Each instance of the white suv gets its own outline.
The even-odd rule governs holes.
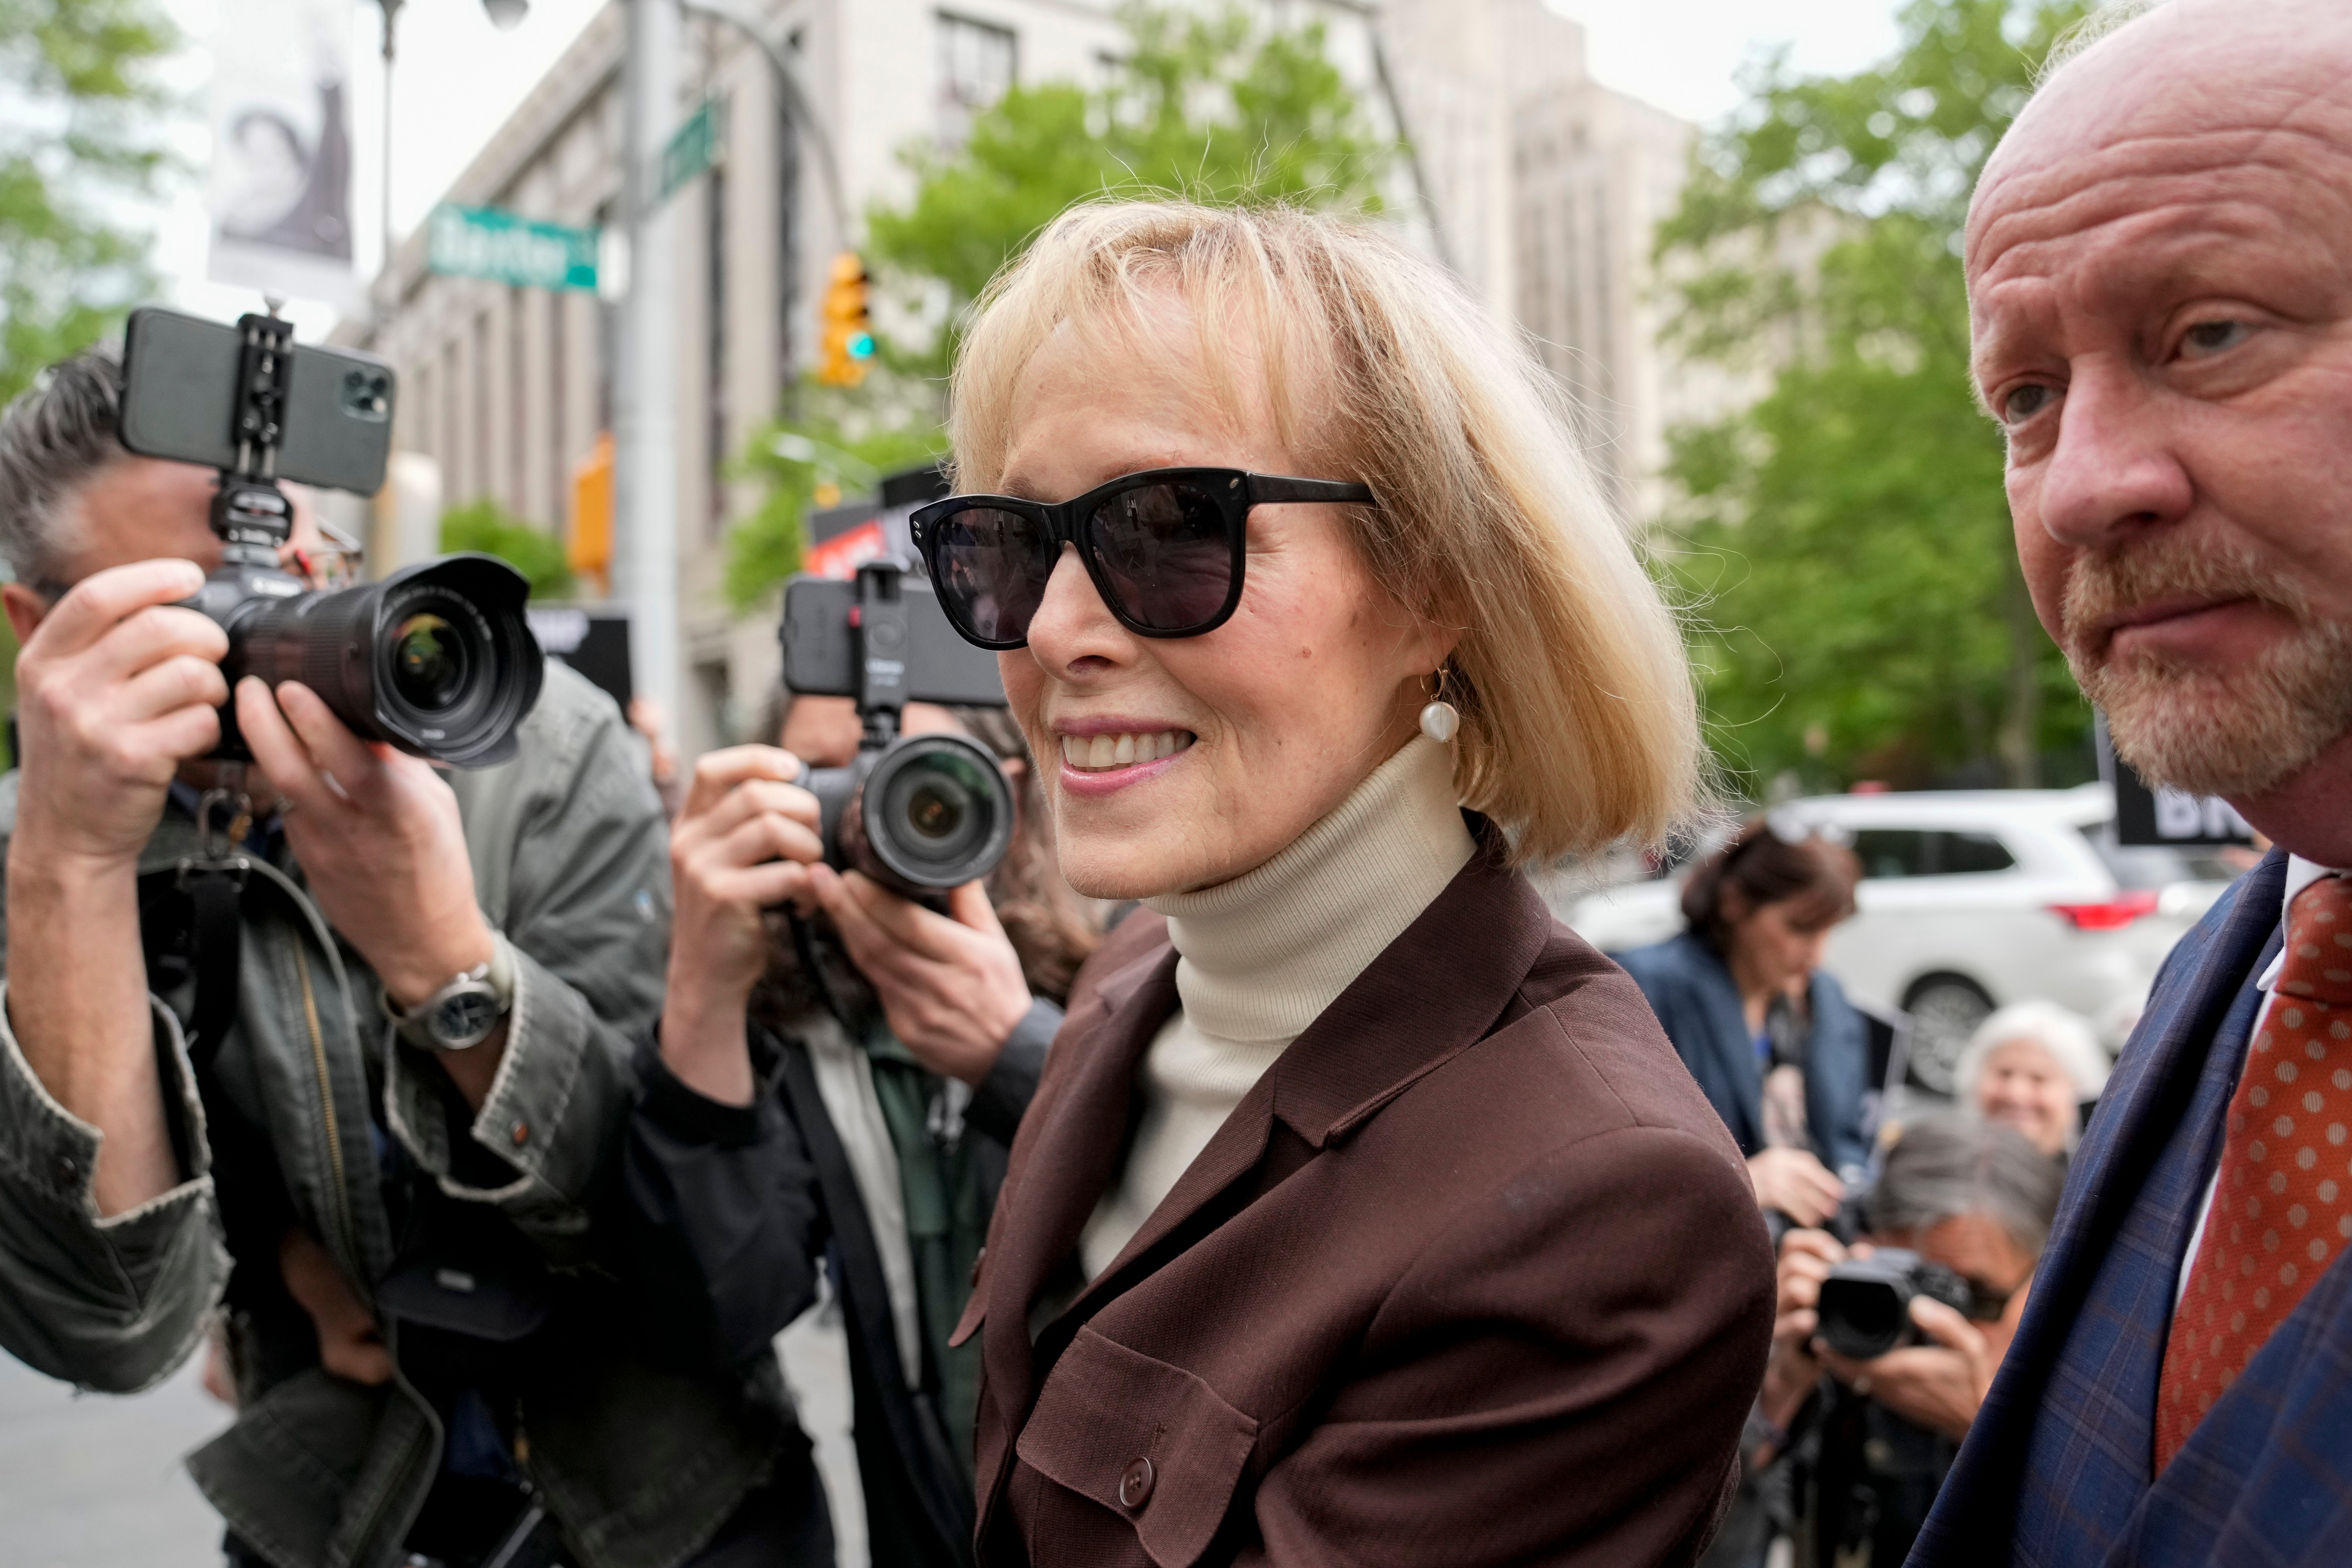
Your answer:
[[[1994,1007],[2026,999],[2051,999],[2087,1016],[2115,1050],[2137,1017],[2157,968],[2176,941],[2208,908],[2235,872],[2217,856],[2169,848],[2124,848],[2115,845],[2113,792],[2096,783],[2064,791],[1923,792],[1811,797],[1773,808],[1775,819],[1845,838],[1864,864],[1856,916],[1832,931],[1822,962],[1860,1003],[1910,1015],[1909,1070],[1918,1088],[1948,1096],[1958,1053],[1971,1031]],[[1565,921],[1606,952],[1668,939],[1681,930],[1680,876],[1623,885],[1555,904]]]

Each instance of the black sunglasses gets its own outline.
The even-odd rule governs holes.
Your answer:
[[[1023,647],[1065,542],[1074,544],[1106,606],[1121,625],[1141,637],[1173,638],[1202,635],[1224,624],[1238,605],[1244,589],[1247,515],[1254,505],[1288,502],[1377,503],[1370,487],[1353,482],[1267,476],[1231,468],[1183,468],[1149,470],[1121,477],[1066,502],[1051,503],[999,496],[954,496],[912,511],[911,534],[940,603],[961,636],[980,647],[999,650]]]

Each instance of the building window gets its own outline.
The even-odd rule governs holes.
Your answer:
[[[968,138],[972,116],[994,104],[1013,83],[1016,70],[1016,38],[1011,30],[942,12],[935,18],[939,62],[938,136],[942,147],[960,149]]]
[[[531,513],[528,464],[529,449],[529,325],[526,315],[530,297],[520,288],[509,287],[507,304],[508,336],[506,381],[509,405],[507,422],[509,447],[507,484],[510,509],[516,515],[528,517]]]
[[[707,447],[709,531],[711,538],[719,534],[726,520],[729,500],[726,472],[729,455],[728,444],[727,350],[728,232],[727,218],[728,186],[723,171],[714,168],[706,175],[708,272],[706,312],[708,430]]]
[[[797,131],[788,112],[778,113],[777,166],[779,182],[776,280],[779,293],[777,303],[779,391],[790,386],[797,377],[796,311],[799,308],[803,240],[800,226],[801,170],[800,144]]]
[[[473,381],[473,442],[466,494],[467,501],[490,498],[493,486],[492,438],[493,430],[491,361],[494,340],[489,312],[486,310],[477,313],[471,336]]]
[[[612,432],[614,421],[614,384],[619,331],[619,303],[600,289],[593,300],[594,326],[595,423],[599,432]],[[609,203],[598,208],[594,222],[600,231],[610,227],[614,221],[614,209]]]
[[[545,295],[548,343],[546,394],[549,401],[546,453],[551,515],[549,519],[560,538],[569,509],[567,374],[568,363],[569,295],[551,291]]]

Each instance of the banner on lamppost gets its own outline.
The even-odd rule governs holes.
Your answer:
[[[215,280],[276,295],[320,300],[350,311],[364,305],[364,289],[354,270],[352,202],[352,150],[348,94],[352,0],[237,0],[220,8],[210,101],[212,157],[207,185],[210,238],[207,275]]]
[[[466,207],[443,203],[434,210],[427,226],[427,267],[432,272],[485,279],[515,286],[556,289],[595,289],[598,286],[599,230],[529,220],[501,209]]]

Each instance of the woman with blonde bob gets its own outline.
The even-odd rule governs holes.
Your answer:
[[[1303,213],[1125,203],[1065,214],[981,300],[955,374],[950,414],[960,493],[915,512],[915,542],[950,620],[991,649],[1038,766],[1061,871],[1080,894],[1141,903],[1086,964],[1024,1117],[954,1344],[981,1339],[976,1551],[986,1564],[1692,1563],[1712,1532],[1770,1336],[1773,1268],[1740,1155],[1624,974],[1552,921],[1518,867],[1663,831],[1692,793],[1696,725],[1677,628],[1576,455],[1570,410],[1533,360],[1444,273],[1366,227]],[[815,839],[805,794],[751,782],[709,847],[771,900]],[[724,1077],[751,1081],[737,1034]]]
[[[983,297],[952,383],[958,494],[916,512],[916,539],[943,606],[967,638],[997,650],[1013,710],[1042,764],[1062,870],[1083,894],[1144,902],[1086,966],[1024,1122],[959,1336],[982,1335],[978,1552],[990,1564],[1692,1563],[1711,1535],[1770,1335],[1773,1268],[1740,1156],[1625,976],[1553,921],[1518,867],[1660,832],[1687,804],[1696,763],[1693,697],[1675,625],[1576,453],[1570,409],[1529,355],[1445,274],[1366,226],[1297,212],[1124,203],[1068,212]]]

